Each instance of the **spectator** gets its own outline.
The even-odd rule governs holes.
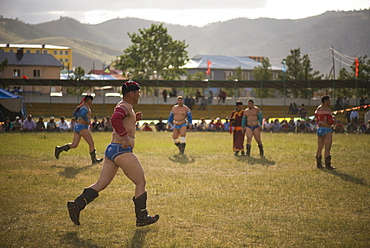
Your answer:
[[[280,132],[281,128],[281,124],[280,124],[278,119],[275,119],[275,120],[272,126],[272,131],[275,132]]]
[[[334,126],[334,132],[337,133],[343,133],[345,132],[345,128],[343,124],[342,124],[340,120],[338,120],[336,124]]]
[[[367,125],[366,128],[365,134],[370,134],[370,120],[369,120]]]
[[[104,116],[101,121],[101,125],[102,129],[101,131],[104,131],[106,123],[106,119]]]
[[[282,132],[287,133],[289,132],[289,123],[285,120],[283,120],[281,127]]]
[[[223,129],[223,125],[219,117],[216,118],[215,128],[217,132],[221,132]]]
[[[212,104],[213,99],[214,95],[212,90],[210,90],[208,98],[208,104]]]
[[[202,118],[201,120],[201,124],[200,122],[198,126],[197,125],[197,130],[200,131],[206,131],[207,127],[207,122],[206,124],[205,119]]]
[[[290,115],[288,114],[293,114],[293,105],[291,102],[289,106],[288,113],[286,114]]]
[[[302,119],[299,123],[299,125],[297,125],[298,131],[298,132],[302,133],[306,133],[307,131],[307,127],[304,120]]]
[[[162,92],[162,97],[163,95],[164,102],[167,102],[167,91],[165,88]]]
[[[359,115],[357,110],[352,110],[351,114],[350,115],[350,122],[354,121],[357,125],[358,123]]]
[[[225,117],[225,122],[223,124],[223,131],[225,132],[229,132],[230,130],[230,122],[228,117]]]
[[[272,119],[269,123],[269,119],[266,119],[265,123],[264,124],[264,131],[268,132],[272,132],[272,129],[274,122]]]
[[[159,118],[159,122],[155,124],[156,131],[166,131],[166,125],[167,124],[163,123],[163,119],[161,118]]]
[[[5,132],[9,132],[11,131],[13,127],[13,123],[11,122],[9,117],[6,117],[5,122],[3,126]]]
[[[23,123],[22,127],[22,131],[27,132],[34,132],[36,129],[36,124],[32,117],[32,115],[28,115],[26,120]]]
[[[55,121],[55,119],[52,115],[49,120],[49,122],[47,122],[47,131],[49,132],[53,132],[57,131],[57,125]]]
[[[198,103],[200,98],[201,98],[201,94],[198,88],[196,91],[195,100],[195,102]]]
[[[65,117],[63,116],[61,116],[60,121],[59,120],[57,130],[61,132],[64,132],[69,131],[69,126],[67,122],[65,121]]]
[[[296,129],[295,124],[295,123],[293,119],[292,118],[289,122],[289,132],[290,132],[294,133],[295,131],[295,127]]]
[[[364,122],[361,122],[360,126],[359,127],[359,132],[361,133],[365,133],[365,132],[367,128]]]
[[[311,128],[310,126],[311,132],[312,133],[316,133],[318,128],[318,124],[314,118],[311,123]]]
[[[347,128],[347,132],[350,133],[356,133],[358,131],[358,127],[354,120],[353,120],[348,124]]]
[[[293,102],[293,110],[292,114],[294,115],[298,112],[298,108],[295,102]]]
[[[307,115],[308,112],[307,109],[304,104],[302,104],[299,110],[299,115],[301,119],[305,119]]]
[[[145,131],[151,131],[149,132],[154,131],[152,129],[147,122],[145,122],[143,128],[140,130]]]
[[[25,118],[26,117],[22,116],[21,115],[20,122],[23,128],[23,124],[25,120]]]
[[[76,119],[74,116],[71,120],[70,125],[70,131],[72,131],[73,132],[75,128],[76,124],[77,125]]]
[[[207,104],[206,100],[204,96],[202,96],[200,100],[200,105],[198,109],[199,110],[205,110],[207,105]]]
[[[307,133],[311,133],[312,131],[312,127],[310,119],[308,119],[305,121],[306,131]]]
[[[12,128],[11,130],[15,132],[19,132],[22,131],[22,124],[19,116],[16,116],[15,121],[13,123]]]
[[[102,127],[101,123],[96,116],[95,118],[94,116],[94,120],[92,124],[92,131],[94,132],[98,131],[102,131],[103,130]]]
[[[46,130],[45,127],[44,118],[41,116],[40,116],[38,121],[36,123],[36,131],[39,132],[44,132]]]
[[[188,97],[188,95],[186,95],[184,100],[184,104],[188,107],[189,107],[190,110],[192,106],[191,105],[191,98]]]
[[[110,117],[108,116],[107,115],[106,120],[104,127],[104,131],[108,131],[109,132],[113,131],[113,129]]]
[[[208,123],[207,131],[213,132],[216,131],[216,127],[214,121],[214,120],[213,118],[209,124]]]

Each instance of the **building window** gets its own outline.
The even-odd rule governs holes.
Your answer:
[[[35,51],[37,55],[38,54],[40,53],[40,50],[37,50]]]
[[[69,61],[69,59],[67,58],[64,60],[67,64]]]
[[[4,49],[0,49],[0,52],[4,52]]]
[[[59,54],[62,55],[63,55],[63,51],[59,51]]]
[[[31,53],[31,51],[27,49],[26,51],[25,49],[25,53],[29,53],[27,54]]]
[[[232,76],[233,78],[233,72],[231,71],[225,71],[224,74],[224,79],[227,80],[229,80]]]
[[[242,74],[242,80],[250,80],[250,73],[248,72],[243,71]]]
[[[65,55],[68,55],[68,51],[65,51]]]
[[[21,73],[20,69],[13,69],[13,77],[20,77]]]
[[[57,55],[57,51],[55,49],[54,51],[54,55]]]
[[[62,63],[63,63],[63,59],[61,58],[58,60]]]
[[[10,49],[9,52],[12,53],[13,53],[13,49]]]
[[[47,54],[49,52],[47,50],[43,50],[43,54]]]
[[[33,70],[33,76],[34,78],[38,78],[41,77],[41,73],[40,70]]]

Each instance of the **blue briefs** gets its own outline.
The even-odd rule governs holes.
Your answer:
[[[116,143],[112,143],[108,145],[105,151],[105,156],[109,159],[113,161],[118,156],[125,153],[132,153],[132,147],[130,146],[126,148],[124,148],[123,149],[122,144]]]
[[[74,126],[74,131],[77,133],[79,133],[83,130],[88,129],[88,126],[86,125],[80,124],[76,124],[75,128]]]
[[[261,126],[258,125],[254,126],[249,126],[247,125],[245,126],[249,128],[253,131]]]
[[[187,123],[182,123],[184,124],[177,126],[176,124],[174,127],[179,130],[181,127],[187,126]]]
[[[331,128],[322,127],[318,127],[317,131],[317,135],[319,136],[323,136],[328,133],[332,132]]]

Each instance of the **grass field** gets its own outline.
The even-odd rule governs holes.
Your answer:
[[[0,134],[0,209],[0,247],[223,247],[370,247],[370,135],[333,134],[332,161],[337,170],[333,171],[315,169],[316,134],[262,134],[266,158],[259,158],[257,144],[252,142],[252,158],[234,157],[231,147],[231,135],[227,133],[188,133],[185,156],[178,156],[177,148],[173,145],[170,133],[148,133],[138,132],[135,150],[146,172],[149,214],[160,214],[160,219],[155,225],[139,228],[135,228],[135,218],[132,199],[134,186],[120,170],[110,186],[81,212],[81,226],[75,226],[69,219],[66,202],[75,198],[83,189],[96,181],[102,165],[90,165],[87,143],[82,142],[78,148],[62,154],[58,161],[53,157],[54,147],[71,141],[72,133],[6,134]],[[93,133],[99,157],[110,140],[110,133]]]

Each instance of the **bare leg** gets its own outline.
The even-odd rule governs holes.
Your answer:
[[[321,157],[323,146],[324,148],[324,137],[320,136],[318,136],[318,146],[317,150],[316,157]]]
[[[102,191],[103,190],[110,184],[117,172],[119,168],[114,162],[105,157],[101,172],[99,178],[97,182],[90,186],[88,187],[91,188],[92,188],[98,192]]]
[[[253,131],[249,128],[246,129],[247,144],[247,145],[251,145],[252,140],[253,136]]]
[[[92,136],[89,130],[82,130],[80,133],[81,137],[82,136],[89,146],[89,151],[90,153],[95,150],[94,143]]]
[[[72,143],[67,144],[71,147],[69,148],[76,148],[79,144],[81,138],[80,134],[79,134],[75,132],[74,133],[73,139]]]
[[[325,148],[325,157],[326,157],[330,156],[330,152],[332,144],[332,134],[331,132],[326,134],[323,137],[323,145]]]
[[[254,130],[253,133],[255,139],[258,145],[261,145],[262,144],[261,137],[261,132],[260,128],[258,128]]]

